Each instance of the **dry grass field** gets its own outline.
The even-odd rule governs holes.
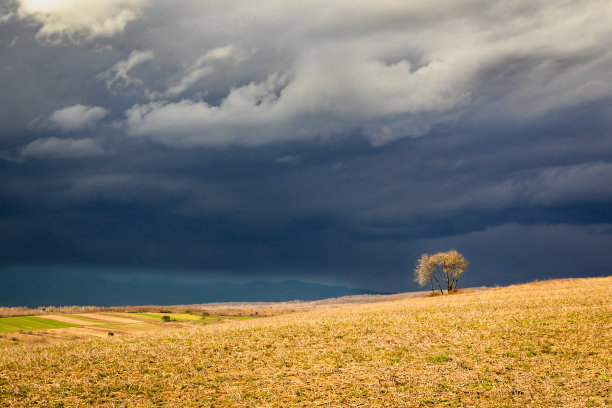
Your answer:
[[[612,406],[612,277],[549,281],[478,291],[469,291],[449,296],[401,298],[384,302],[325,307],[271,317],[209,325],[179,324],[172,330],[136,332],[128,336],[100,338],[40,345],[26,344],[0,348],[0,407],[58,407],[87,406],[124,407],[223,407],[311,407],[316,406],[411,407],[426,406],[487,407],[599,407]]]

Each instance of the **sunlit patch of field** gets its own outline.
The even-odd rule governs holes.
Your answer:
[[[174,313],[124,313],[101,312],[93,313],[55,315],[47,314],[43,316],[25,316],[6,318],[0,318],[0,347],[14,346],[23,343],[49,343],[107,336],[112,333],[112,337],[130,335],[134,333],[170,330],[174,330],[187,324],[206,324],[219,323],[236,317],[213,317]],[[171,321],[163,323],[162,316],[168,315]]]
[[[210,324],[228,320],[247,320],[251,317],[243,316],[214,316],[206,315],[202,316],[184,313],[155,313],[151,312],[145,313],[127,313],[126,316],[137,316],[149,318],[159,321],[166,315],[171,321],[182,322],[196,322],[206,324]]]
[[[409,298],[377,303],[340,306],[246,321],[234,321],[213,325],[169,323],[169,330],[46,345],[24,345],[0,348],[0,406],[24,407],[29,406],[250,406],[254,407],[321,406],[413,407],[420,406],[534,406],[560,407],[612,406],[612,277],[541,282],[447,296]]]
[[[0,318],[0,333],[9,333],[27,330],[36,330],[71,327],[76,325],[73,323],[59,321],[52,319],[33,316],[24,316],[22,317],[18,317]]]
[[[176,321],[202,321],[202,316],[195,315],[183,313],[154,313],[150,312],[148,313],[131,313],[126,315],[138,316],[142,316],[152,318],[152,319],[161,320],[163,316],[168,316],[171,320]]]

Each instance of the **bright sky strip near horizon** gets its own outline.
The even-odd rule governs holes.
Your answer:
[[[387,291],[415,289],[410,273],[420,253],[457,248],[471,263],[465,283],[474,285],[516,282],[550,277],[608,275],[612,269],[612,60],[612,4],[608,1],[450,1],[246,1],[60,0],[0,0],[0,216],[0,268],[72,266],[126,270],[188,271],[202,277],[300,279]]]

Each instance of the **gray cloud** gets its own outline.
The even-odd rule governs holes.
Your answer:
[[[50,120],[53,124],[65,132],[69,132],[79,130],[90,127],[97,121],[105,117],[109,113],[106,109],[96,106],[85,106],[78,104],[73,106],[67,107],[56,111],[51,115]]]
[[[133,84],[138,85],[142,85],[142,80],[133,77],[129,75],[130,71],[143,64],[154,59],[154,53],[150,50],[139,51],[137,50],[131,52],[127,60],[117,62],[108,70],[100,74],[98,77],[105,80],[107,88],[112,91],[118,89],[125,88]]]
[[[23,158],[73,158],[104,155],[104,150],[91,139],[69,139],[71,138],[62,139],[53,137],[34,140],[21,150],[20,156]]]
[[[14,13],[10,12],[6,13],[0,14],[0,24],[5,23],[12,19],[14,17]]]
[[[452,200],[411,200],[410,213],[426,214],[477,209],[484,212],[506,211],[513,208],[530,207],[552,207],[604,203],[612,200],[612,188],[607,181],[612,179],[612,163],[600,161],[592,163],[585,163],[577,165],[547,167],[537,167],[533,169],[521,169],[515,172],[506,171],[503,180],[480,181],[477,186],[472,180],[462,183],[453,180],[454,187],[446,183],[440,183],[438,194],[445,190],[452,196]],[[434,187],[427,189],[432,192]]]
[[[600,203],[612,200],[612,185],[608,185],[612,177],[612,163],[598,162],[577,165],[544,169],[534,176],[526,179],[520,178],[505,181],[496,185],[486,187],[471,196],[468,200],[468,206],[474,206],[476,201],[480,201],[487,207],[501,207],[530,205],[535,206],[572,205],[586,203]]]
[[[299,156],[291,155],[285,155],[287,156],[278,157],[275,161],[275,162],[280,164],[295,165],[299,164],[300,160]]]

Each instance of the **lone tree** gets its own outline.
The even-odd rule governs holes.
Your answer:
[[[454,293],[457,289],[457,284],[459,279],[469,264],[462,254],[455,250],[451,250],[447,252],[440,252],[432,255],[426,254],[422,254],[415,267],[415,281],[423,286],[429,283],[433,294],[434,292],[434,280],[441,294],[443,294],[442,283],[446,284],[447,293]]]

